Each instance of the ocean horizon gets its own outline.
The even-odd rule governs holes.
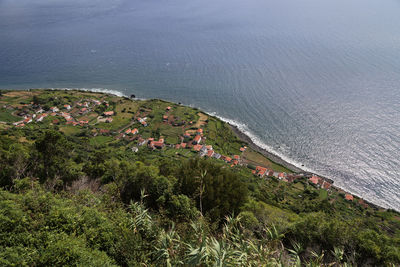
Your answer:
[[[4,0],[0,5],[0,89],[58,88],[84,88],[140,98],[158,98],[198,108],[236,126],[258,145],[294,165],[332,179],[337,186],[380,206],[400,210],[400,60],[398,56],[400,44],[400,4],[393,0],[376,1],[370,0],[329,1],[301,0],[297,2],[267,0],[233,1],[152,1],[100,0],[18,1]]]

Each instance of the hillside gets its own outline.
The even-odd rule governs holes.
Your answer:
[[[333,186],[330,180],[311,174],[292,170],[269,159],[224,122],[197,109],[159,100],[137,100],[108,94],[77,91],[32,90],[28,91],[0,91],[0,236],[0,266],[63,266],[67,265],[100,266],[174,266],[178,265],[253,266],[348,265],[376,266],[400,264],[400,213],[380,208]]]

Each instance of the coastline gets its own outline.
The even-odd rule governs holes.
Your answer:
[[[249,147],[265,156],[272,161],[294,172],[298,173],[311,174],[309,171],[306,171],[286,161],[280,157],[261,147],[254,143],[254,142],[248,135],[244,133],[236,126],[228,122],[226,122],[232,130],[238,137],[241,140],[248,143]],[[362,200],[367,204],[373,208],[377,210],[381,209],[388,210],[389,208],[384,207],[367,200],[366,199],[337,186],[334,185],[334,180],[323,176],[316,173],[312,173],[327,181],[332,184],[332,188],[340,192],[348,193]]]
[[[251,137],[241,130],[240,131],[239,127],[215,114],[210,114],[206,112],[199,108],[196,108],[200,111],[209,115],[217,118],[227,124],[230,128],[237,136],[241,140],[247,143],[249,147],[256,151],[260,153],[275,163],[284,167],[296,173],[302,173],[308,175],[314,174],[318,176],[324,180],[332,184],[332,188],[336,190],[344,193],[348,193],[363,200],[367,204],[376,209],[382,209],[386,210],[391,208],[381,206],[374,203],[365,199],[356,194],[350,192],[345,189],[338,187],[334,185],[334,180],[331,179],[318,174],[318,173],[308,171],[291,163],[279,156],[256,144]],[[119,91],[101,88],[37,88],[33,89],[33,88],[26,91],[37,90],[68,90],[84,91],[89,92],[98,93],[120,97],[128,98],[134,101],[146,100],[143,98],[132,98],[126,95]],[[175,102],[170,100],[158,99],[160,100],[178,104]],[[179,103],[179,105],[195,108],[184,104]]]
[[[238,136],[239,139],[249,144],[249,147],[258,152],[262,154],[275,163],[279,164],[288,169],[294,171],[292,172],[297,172],[308,173],[308,172],[286,161],[280,157],[259,146],[256,144],[254,142],[249,136],[244,133],[236,126],[228,122],[226,122],[230,127],[234,133]]]

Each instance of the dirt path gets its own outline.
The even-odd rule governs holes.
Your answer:
[[[201,128],[201,126],[205,125],[208,118],[209,117],[205,114],[200,112],[196,114],[200,117],[199,118],[194,126],[194,127],[199,128]],[[195,134],[196,132],[196,130],[188,130],[187,132],[191,134]]]

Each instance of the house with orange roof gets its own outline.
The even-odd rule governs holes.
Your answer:
[[[83,114],[87,112],[88,111],[87,108],[82,108],[79,112],[79,114]]]
[[[196,133],[202,135],[203,134],[203,130],[204,129],[200,128],[198,129],[197,129]]]
[[[232,161],[232,158],[226,156],[224,160],[228,163]]]
[[[232,157],[236,160],[239,160],[240,158],[240,156],[239,155],[235,155]]]
[[[131,132],[133,135],[140,133],[139,132],[137,128],[134,128]]]
[[[208,150],[207,153],[207,157],[211,158],[214,154],[214,151],[212,150]]]
[[[197,152],[199,152],[201,150],[202,146],[202,145],[197,144],[193,146],[193,150]]]
[[[346,193],[345,195],[345,199],[349,201],[353,201],[354,198],[353,195]]]
[[[282,179],[286,178],[286,173],[282,172],[278,174],[278,179]]]
[[[133,131],[132,130],[128,128],[128,129],[125,130],[125,134],[129,134]]]
[[[70,110],[71,108],[72,107],[68,104],[65,104],[64,107],[65,109]]]
[[[324,181],[322,187],[327,190],[331,188],[332,184],[326,181]]]
[[[106,122],[109,123],[111,123],[113,120],[113,118],[109,117],[111,118],[106,118]]]
[[[256,169],[254,173],[260,177],[262,177],[266,174],[267,170],[267,168],[260,166],[256,166]]]
[[[181,148],[186,148],[187,144],[188,143],[182,143],[180,144]]]
[[[166,122],[168,121],[168,116],[167,115],[163,115],[163,121]]]
[[[312,175],[311,179],[310,177],[309,180],[310,182],[316,185],[319,183],[320,177],[316,176],[317,175]]]
[[[169,105],[166,109],[167,111],[171,110],[171,107]]]
[[[114,115],[114,111],[106,111],[108,112],[103,112],[103,115],[106,116],[113,116]]]
[[[160,138],[159,141],[151,141],[149,145],[150,147],[154,149],[156,148],[161,149],[163,148],[165,144],[164,143],[164,139]],[[150,138],[149,139],[150,141]]]
[[[193,140],[193,144],[199,144],[201,141],[201,136],[200,135],[196,135],[194,139]]]

